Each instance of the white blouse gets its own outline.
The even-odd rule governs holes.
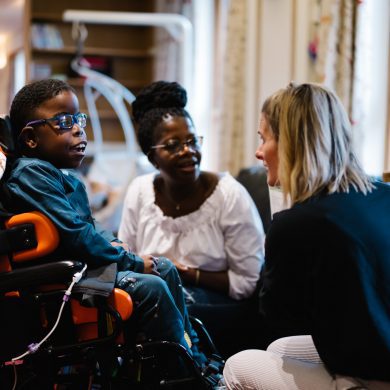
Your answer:
[[[120,240],[128,244],[131,250],[139,254],[151,254],[157,256],[164,256],[190,266],[207,271],[217,271],[228,270],[230,288],[229,293],[230,297],[239,300],[250,296],[254,291],[264,259],[264,232],[261,220],[255,205],[246,189],[228,173],[220,174],[220,179],[214,191],[204,202],[199,209],[189,214],[176,218],[164,215],[162,211],[155,203],[155,195],[153,183],[156,173],[136,177],[129,186],[125,200],[118,236]]]

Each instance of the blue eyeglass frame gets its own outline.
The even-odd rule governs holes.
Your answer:
[[[43,123],[47,123],[51,121],[58,121],[58,126],[63,130],[67,130],[72,129],[76,122],[79,127],[84,128],[86,127],[88,115],[84,113],[78,113],[76,114],[63,114],[50,118],[31,121],[26,124],[25,127],[30,126],[38,125]],[[70,126],[65,126],[61,120],[65,118],[66,117],[71,117],[72,121]]]
[[[204,136],[194,136],[193,138],[183,142],[178,141],[178,145],[180,145],[180,150],[176,151],[177,152],[172,152],[173,154],[177,154],[181,153],[184,149],[185,147],[189,147],[194,148],[198,150],[202,145],[203,144]],[[166,144],[161,144],[152,146],[150,147],[150,151],[158,149],[165,149],[170,152],[169,149],[170,144],[168,143],[164,143]],[[193,145],[190,144],[195,140],[197,142]]]

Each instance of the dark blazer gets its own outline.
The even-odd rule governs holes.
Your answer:
[[[365,195],[351,188],[350,192],[316,196],[289,209],[276,214],[266,237],[265,256],[260,297],[260,308],[275,338],[291,335],[311,334],[322,359],[332,373],[370,379],[390,381],[390,186],[382,183],[375,183],[376,189]]]

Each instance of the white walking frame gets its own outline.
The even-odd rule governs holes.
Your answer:
[[[182,61],[180,65],[179,80],[189,93],[191,86],[192,42],[192,24],[187,18],[179,14],[157,13],[142,13],[72,10],[66,10],[63,15],[63,21],[73,22],[73,37],[78,44],[78,52],[76,58],[72,62],[72,67],[80,76],[85,77],[84,86],[84,94],[92,126],[93,138],[93,162],[88,177],[95,182],[101,178],[103,182],[113,185],[118,190],[117,203],[121,202],[129,182],[137,175],[145,172],[145,166],[142,162],[145,158],[141,152],[137,143],[133,126],[126,104],[131,105],[135,97],[130,91],[118,82],[110,77],[90,69],[82,57],[82,47],[87,35],[87,30],[84,23],[119,25],[146,26],[165,27],[179,45]],[[103,133],[96,104],[97,99],[103,95],[111,105],[117,115],[123,130],[125,142],[121,147],[110,150],[109,146],[104,144]],[[94,216],[107,228],[115,231],[118,223],[118,204],[111,204]]]

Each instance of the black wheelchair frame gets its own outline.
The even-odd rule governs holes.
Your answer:
[[[53,263],[24,266],[0,273],[0,309],[3,319],[0,326],[1,347],[0,358],[0,381],[6,388],[35,389],[91,389],[95,387],[119,389],[126,388],[143,389],[212,389],[217,386],[223,364],[210,337],[200,321],[190,318],[200,337],[202,348],[211,359],[205,368],[198,365],[184,347],[176,343],[163,341],[136,343],[131,331],[124,335],[126,342],[118,342],[118,336],[123,332],[122,319],[116,308],[109,305],[106,298],[100,298],[93,300],[98,312],[98,337],[88,341],[77,341],[70,305],[66,305],[56,330],[36,352],[32,347],[27,355],[15,361],[11,359],[27,348],[31,341],[42,339],[55,322],[67,286],[76,272],[80,272],[84,264],[74,261],[59,261]],[[14,241],[20,243],[19,248],[27,242],[29,249],[34,241],[32,233],[35,227],[25,225],[19,229],[14,229],[11,234],[5,229],[0,230],[1,243],[11,237],[12,242],[19,232],[21,237]],[[14,249],[16,245],[1,246],[0,255],[8,256],[10,248]],[[55,289],[43,290],[42,286],[55,284]],[[43,322],[42,317],[43,310],[45,318]],[[44,321],[47,325],[42,327]]]
[[[192,317],[191,321],[200,338],[200,347],[208,358],[208,363],[202,368],[182,345],[168,341],[138,342],[127,323],[124,330],[121,314],[106,298],[98,297],[92,301],[97,313],[97,336],[87,340],[78,340],[77,327],[73,322],[72,309],[66,297],[66,292],[76,273],[80,273],[84,266],[81,262],[72,260],[43,263],[36,259],[21,263],[15,262],[15,255],[38,247],[39,240],[34,223],[25,223],[7,228],[5,222],[11,215],[0,207],[0,311],[2,318],[0,322],[0,381],[2,389],[145,389],[192,389],[205,390],[217,388],[224,362],[220,357],[207,331],[199,320]],[[0,118],[0,142],[7,147],[7,152],[12,153],[14,149],[8,118]],[[54,332],[46,339],[49,330],[54,328]],[[79,299],[78,294],[72,294],[71,299]],[[35,340],[44,340],[41,345]],[[51,285],[49,289],[42,287]]]

